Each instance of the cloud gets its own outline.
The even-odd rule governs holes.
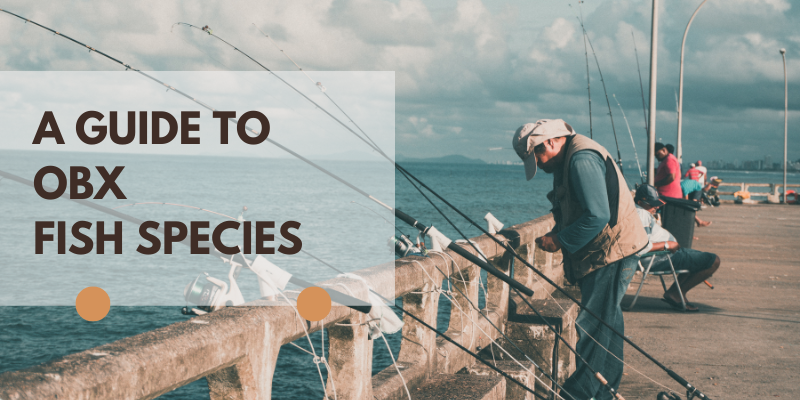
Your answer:
[[[574,25],[570,22],[563,18],[557,18],[551,25],[544,30],[544,36],[551,42],[550,49],[562,49],[572,42],[575,31]]]
[[[417,132],[423,136],[432,136],[436,134],[433,129],[433,125],[429,124],[427,118],[422,118],[415,116],[411,116],[407,119],[413,126],[417,131]]]
[[[564,3],[506,3],[471,0],[445,4],[416,0],[304,0],[269,2],[210,2],[199,8],[193,2],[75,3],[52,2],[45,7],[14,0],[5,7],[50,25],[142,69],[171,70],[258,70],[256,64],[199,31],[171,26],[176,20],[211,26],[214,32],[276,71],[298,69],[285,55],[289,56],[313,77],[316,70],[366,70],[395,71],[397,150],[411,156],[435,156],[457,152],[472,157],[505,157],[498,152],[487,154],[485,148],[505,145],[507,138],[500,137],[523,123],[546,117],[563,117],[580,132],[589,132],[585,54],[577,9]],[[759,127],[747,115],[763,124],[782,109],[783,64],[777,49],[785,46],[791,87],[800,81],[800,56],[800,11],[787,0],[710,0],[698,14],[687,37],[685,62],[684,129],[703,129],[696,151],[712,145],[715,152],[741,154],[741,147],[730,145],[741,134],[730,126]],[[583,5],[584,22],[603,73],[602,83],[590,48],[589,55],[592,101],[592,128],[605,146],[614,144],[603,85],[620,100],[640,147],[644,148],[642,104],[634,40],[636,44],[646,98],[649,72],[651,2],[642,0],[606,0]],[[0,29],[0,70],[118,70],[118,66],[48,33],[4,15]],[[673,136],[679,57],[684,28],[700,1],[680,0],[660,3],[658,84],[659,134]],[[626,134],[616,104],[611,100],[618,136]],[[790,87],[790,106],[797,110],[800,98]],[[284,53],[260,34],[253,23],[271,36]],[[460,139],[443,149],[441,142],[456,135]],[[745,110],[765,110],[758,118]]]

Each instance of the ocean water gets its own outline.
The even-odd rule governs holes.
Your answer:
[[[80,318],[73,306],[29,306],[0,307],[0,372],[18,370],[186,319],[179,311],[179,306],[165,304],[114,306],[103,321],[89,323]],[[477,222],[483,224],[483,216],[489,211],[507,225],[521,223],[546,214],[549,208],[545,195],[551,186],[551,179],[544,173],[529,182],[525,181],[521,166],[466,164],[435,164],[411,163],[404,167]],[[318,399],[323,397],[322,385],[310,356],[291,346],[281,348],[273,385],[274,398]],[[401,175],[394,175],[393,190],[380,194],[393,197],[397,207],[428,225],[434,225],[453,239],[460,235]],[[371,249],[352,239],[348,232],[342,234],[336,245],[315,249],[316,256],[342,264],[353,263],[355,269],[364,268],[364,258],[376,260],[392,256],[384,242],[395,231],[390,227],[387,234],[381,229],[380,244],[373,244]],[[196,161],[182,157],[162,158],[130,154],[129,165],[166,165],[179,176],[191,176],[199,173]],[[4,180],[0,184],[0,210],[4,229],[15,223],[25,223],[18,210],[8,207],[10,196],[19,196],[22,185]],[[773,183],[783,181],[780,173],[746,173],[734,171],[711,171],[728,182],[739,181]],[[176,179],[165,183],[183,201],[192,205],[196,190],[216,190],[216,182],[200,188],[189,180]],[[203,378],[186,386],[161,396],[166,399],[208,399],[208,388]],[[152,207],[136,210],[154,220],[195,218],[187,210]],[[388,226],[382,217],[348,202],[344,210],[357,210],[347,216],[360,224],[374,226]],[[437,199],[433,201],[468,238],[478,235],[479,231]],[[18,249],[2,257],[4,265],[30,269],[37,267],[35,262]],[[382,167],[376,163],[348,163],[330,164],[355,180],[363,178],[357,171]],[[236,214],[244,200],[218,189],[217,210],[225,208],[229,213]],[[391,361],[383,341],[375,341],[373,368],[375,373],[390,365]],[[66,209],[25,209],[23,214],[43,213],[42,218],[53,218],[59,212],[77,213],[69,218],[78,218],[87,211],[65,204]],[[226,160],[215,167],[223,175],[249,179],[236,160]],[[9,153],[0,151],[0,163],[5,169],[9,164],[23,171],[24,159],[9,161]],[[316,195],[338,191],[340,184],[320,181]],[[439,328],[446,328],[449,305],[444,299],[441,303]],[[69,162],[76,154],[52,154],[55,164]],[[5,231],[2,242],[7,253],[17,238]],[[298,266],[325,277],[329,273],[300,261]],[[399,351],[400,334],[388,336],[394,355]],[[380,182],[370,182],[358,182],[382,192],[386,188]],[[417,235],[399,221],[397,228],[413,238]],[[320,333],[314,333],[310,337],[319,352]],[[788,178],[791,183],[800,183],[800,176],[793,174]],[[301,339],[295,342],[308,350],[308,341]],[[276,168],[264,163],[263,168]],[[367,205],[365,200],[358,200],[360,204]],[[0,286],[7,292],[9,286]]]

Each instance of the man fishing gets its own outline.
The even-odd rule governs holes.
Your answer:
[[[648,245],[648,239],[635,209],[635,204],[622,174],[608,151],[593,140],[575,133],[572,127],[560,119],[545,119],[526,124],[516,131],[512,142],[515,150],[524,163],[527,180],[533,179],[538,167],[553,176],[553,190],[547,196],[553,206],[552,211],[556,224],[553,230],[535,242],[547,252],[563,251],[565,277],[571,282],[580,286],[582,305],[601,317],[619,332],[624,334],[624,323],[620,303],[637,265],[637,253]],[[623,339],[612,332],[590,315],[582,311],[576,321],[578,337],[577,350],[596,371],[602,372],[611,387],[617,390],[622,376]],[[584,363],[578,363],[575,373],[565,382],[563,396],[568,399],[612,399],[611,395],[600,386]]]

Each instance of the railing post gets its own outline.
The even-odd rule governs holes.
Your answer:
[[[260,358],[261,363],[254,363],[248,357],[231,366],[207,375],[207,379],[209,390],[209,396],[211,400],[258,400],[271,398],[272,379],[275,369],[278,352],[276,348],[280,348],[280,343],[267,345],[266,352]],[[261,364],[259,368],[254,365]]]
[[[478,344],[477,338],[481,335],[478,327],[472,323],[479,318],[475,309],[478,305],[479,284],[480,268],[471,264],[466,268],[459,270],[459,266],[453,265],[453,272],[450,277],[454,287],[451,296],[454,300],[451,306],[450,319],[447,334],[472,351]],[[440,355],[442,361],[439,370],[445,373],[454,373],[464,367],[460,361],[463,353],[459,352],[458,355],[451,354]]]
[[[339,325],[335,324],[327,328],[329,344],[328,361],[332,371],[329,375],[326,390],[328,397],[332,399],[335,397],[342,400],[351,399],[369,399],[373,398],[372,389],[372,365],[373,343],[369,337],[369,329],[365,322],[369,320],[369,315],[354,313],[352,318],[345,320]]]
[[[282,324],[272,324],[268,323],[263,325],[263,329],[256,330],[246,340],[247,354],[239,359],[232,365],[220,369],[206,376],[208,384],[210,399],[215,400],[262,400],[271,398],[272,382],[284,332],[287,328]],[[270,314],[279,314],[290,320],[294,318],[294,310],[290,307],[271,307]]]
[[[486,284],[488,294],[485,307],[482,311],[492,319],[492,314],[499,316],[497,325],[500,330],[504,331],[508,316],[508,308],[510,291],[509,286],[499,279],[491,275],[488,275]],[[490,263],[505,274],[509,274],[513,260],[513,255],[505,252],[502,256],[495,259]]]
[[[398,360],[400,362],[418,365],[422,364],[425,371],[424,378],[431,376],[437,369],[436,362],[436,334],[408,316],[404,314],[404,325],[402,329],[402,338],[400,354]],[[419,289],[419,293],[410,293],[403,296],[403,308],[409,311],[431,326],[437,327],[438,307],[440,295],[436,290],[441,288],[442,275],[433,268],[424,267],[437,281],[432,283],[425,272],[420,271],[426,278],[423,286]]]

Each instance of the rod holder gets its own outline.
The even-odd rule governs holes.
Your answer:
[[[489,212],[484,218],[488,225],[487,231],[491,234],[495,234],[501,230],[505,225],[501,222]]]

